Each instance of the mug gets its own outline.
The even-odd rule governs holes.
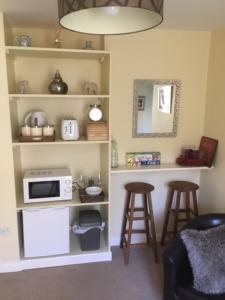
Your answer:
[[[32,40],[30,36],[26,35],[21,35],[19,36],[18,36],[15,38],[18,45],[22,47],[27,47],[31,46],[31,42]]]

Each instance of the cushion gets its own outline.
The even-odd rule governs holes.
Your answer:
[[[193,285],[195,289],[201,292],[208,294],[216,294],[225,293],[225,225],[222,225],[208,229],[200,231],[192,229],[186,229],[181,232],[181,237],[184,243],[187,250],[190,263],[192,268],[193,276]]]

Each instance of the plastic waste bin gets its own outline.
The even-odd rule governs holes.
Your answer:
[[[97,210],[86,210],[84,211],[80,211],[78,221],[74,223],[72,227],[72,231],[79,236],[81,250],[84,251],[98,250],[100,247],[100,233],[104,230],[105,224],[102,220],[100,212]]]

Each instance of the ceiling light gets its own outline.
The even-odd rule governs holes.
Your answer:
[[[62,26],[73,31],[92,34],[121,34],[137,32],[149,29],[157,26],[163,21],[163,0],[116,0],[112,1],[108,0],[58,0],[59,19]]]

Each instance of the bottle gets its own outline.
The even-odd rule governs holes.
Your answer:
[[[113,139],[111,143],[111,167],[113,168],[117,168],[118,166],[118,153],[117,146],[117,142]]]

